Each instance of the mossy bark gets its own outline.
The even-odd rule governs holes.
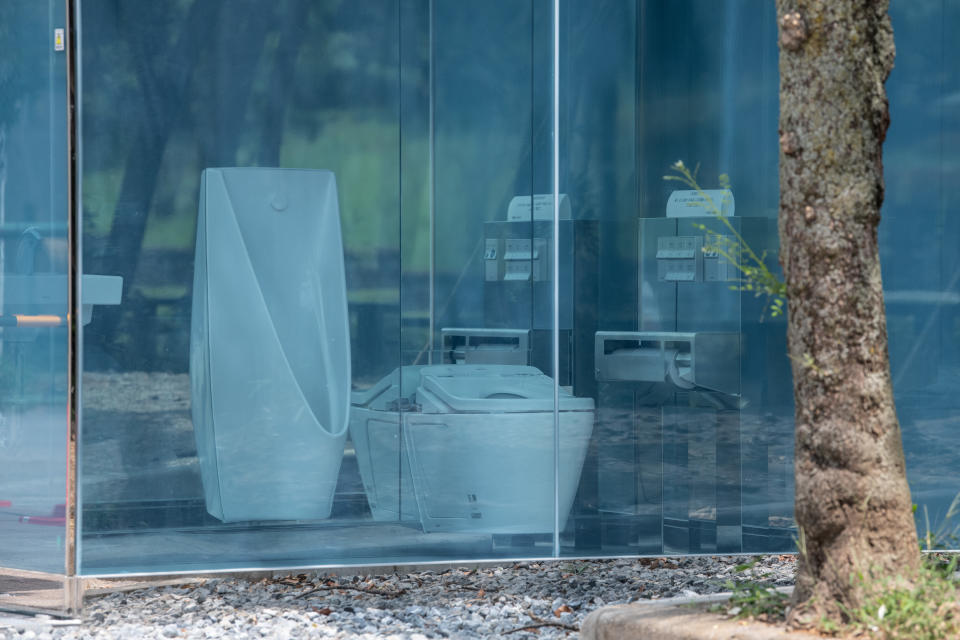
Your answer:
[[[799,567],[790,620],[797,627],[824,617],[839,621],[843,607],[857,607],[863,595],[863,576],[909,575],[919,567],[920,559],[900,433],[892,394],[877,234],[884,192],[882,146],[890,119],[884,84],[893,66],[895,50],[887,0],[777,0],[780,44],[780,226],[781,256],[788,292],[788,340],[792,364],[796,410],[796,520],[801,532]]]

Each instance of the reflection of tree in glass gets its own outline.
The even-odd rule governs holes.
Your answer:
[[[35,54],[36,43],[24,42],[24,34],[33,35],[46,33],[45,25],[40,27],[41,18],[46,19],[45,11],[30,10],[28,3],[2,2],[0,6],[0,78],[0,232],[5,229],[7,222],[7,199],[8,137],[30,97],[44,88],[42,78],[23,69],[29,54]],[[0,271],[6,267],[5,242],[0,241]],[[0,299],[2,299],[2,284],[0,284]]]
[[[217,166],[277,166],[332,169],[337,175],[347,259],[361,265],[352,289],[396,305],[396,281],[382,282],[403,249],[404,269],[426,271],[428,254],[428,126],[430,44],[426,3],[278,0],[272,3],[250,0],[137,4],[87,0],[83,5],[84,258],[89,271],[124,276],[124,305],[102,310],[85,334],[90,353],[106,354],[108,367],[186,370],[185,344],[164,345],[149,325],[167,321],[173,341],[188,335],[192,251],[199,177],[203,168]],[[470,8],[458,2],[437,3],[435,34],[444,44],[437,72],[447,74],[437,92],[437,115],[443,146],[456,157],[440,167],[447,200],[442,214],[450,223],[475,225],[503,212],[511,196],[531,189],[530,151],[533,123],[528,72],[516,70],[517,60],[531,62],[530,13],[503,1]],[[463,243],[475,241],[478,233],[459,233],[441,244],[458,270]],[[489,33],[504,30],[515,36],[491,44]],[[505,82],[503,70],[512,68],[523,84]],[[479,65],[475,41],[488,42]],[[537,139],[549,142],[549,127]],[[475,175],[476,166],[490,175]]]
[[[198,181],[201,170],[206,166],[277,165],[282,137],[285,99],[293,90],[293,65],[306,30],[307,8],[319,3],[296,2],[263,3],[246,0],[228,3],[206,2],[156,3],[136,6],[103,2],[84,3],[84,132],[92,141],[85,156],[86,212],[87,256],[91,269],[124,276],[128,305],[104,311],[93,337],[116,358],[144,356],[128,352],[126,332],[136,331],[135,307],[150,304],[151,286],[177,290],[160,294],[164,301],[189,294],[189,278],[181,277],[167,283],[148,276],[142,287],[137,279],[152,228],[168,228],[166,236],[153,243],[156,249],[187,249],[192,243]],[[329,8],[337,3],[320,3]]]
[[[46,74],[37,72],[38,65],[44,65],[52,50],[52,40],[42,37],[48,33],[48,9],[45,4],[29,2],[0,2],[0,274],[5,272],[12,257],[8,247],[15,247],[16,237],[10,222],[32,222],[34,212],[26,207],[19,211],[10,211],[8,193],[11,141],[13,135],[29,116],[37,100],[45,97],[48,90]],[[16,365],[7,357],[0,364],[0,386],[4,380],[10,380]],[[4,281],[0,276],[0,314],[2,311],[4,296]],[[0,340],[0,354],[4,343]],[[0,388],[11,389],[8,384]]]

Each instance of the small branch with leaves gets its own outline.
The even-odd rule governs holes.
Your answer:
[[[696,228],[705,233],[707,240],[702,250],[706,253],[712,253],[724,259],[739,272],[738,284],[731,288],[753,292],[755,296],[765,295],[768,299],[771,316],[776,317],[784,313],[787,294],[786,284],[767,267],[767,251],[757,254],[723,212],[730,203],[731,193],[731,184],[728,174],[721,174],[718,179],[724,195],[719,204],[699,185],[697,178],[699,163],[692,171],[679,159],[670,167],[676,174],[663,176],[663,180],[680,182],[695,192],[700,198],[700,204],[707,214],[714,216],[726,229],[722,234],[701,224],[693,224]]]

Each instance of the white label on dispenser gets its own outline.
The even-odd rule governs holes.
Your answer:
[[[531,196],[532,195],[515,196],[508,205],[507,221],[549,221],[553,219],[553,194],[539,194]],[[566,194],[559,194],[559,219],[571,219],[571,214],[569,199]]]
[[[705,190],[701,192],[690,190],[679,190],[671,193],[667,203],[666,214],[667,218],[698,217],[720,214],[725,217],[734,216],[735,206],[733,194],[731,190]]]
[[[54,47],[55,51],[64,51],[65,47],[65,30],[62,28],[57,28],[54,32]]]

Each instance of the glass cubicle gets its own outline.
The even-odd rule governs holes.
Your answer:
[[[0,7],[0,35],[4,44],[0,80],[0,215],[0,328],[2,332],[0,368],[0,524],[5,542],[0,547],[0,565],[53,572],[64,572],[64,540],[63,521],[66,469],[65,454],[67,386],[67,333],[57,320],[67,317],[67,253],[65,71],[63,54],[55,50],[53,25],[63,26],[61,3],[13,2]],[[34,518],[47,526],[25,526]]]
[[[775,8],[732,1],[427,0],[130,3],[78,2],[79,214],[84,300],[80,394],[79,572],[86,575],[549,557],[792,551],[792,397],[783,318],[738,284],[735,269],[711,251],[710,238],[738,233],[777,270],[777,60]],[[881,233],[894,380],[914,498],[936,523],[958,490],[950,438],[957,419],[957,225],[950,214],[957,181],[958,87],[944,34],[960,22],[957,9],[933,1],[892,3],[899,64],[888,84],[893,122],[886,146],[887,196]],[[66,333],[46,326],[19,340],[4,333],[4,422],[20,416],[37,455],[3,467],[0,524],[12,536],[0,564],[61,571],[66,397]],[[63,59],[51,48],[11,108],[2,102],[4,152],[25,162],[5,162],[4,280],[65,274],[66,168]],[[698,182],[723,204],[723,221],[709,214],[679,182],[664,180],[677,160],[699,168]],[[47,32],[54,6],[14,3],[16,20]],[[65,308],[10,312],[63,316]],[[25,29],[3,36],[33,42]],[[32,527],[21,516],[61,525]]]
[[[61,577],[66,571],[66,499],[68,254],[67,239],[66,65],[63,48],[64,6],[63,2],[14,0],[0,4],[0,277],[0,568],[0,609],[61,609],[65,604]]]
[[[530,197],[553,193],[553,4],[549,1],[339,3],[298,0],[274,3],[191,2],[168,5],[85,0],[81,7],[84,270],[123,277],[123,303],[104,311],[84,332],[81,568],[89,573],[438,560],[552,555],[554,522],[554,390],[552,380],[552,218],[531,212]],[[583,440],[593,426],[589,409],[577,423]],[[571,502],[577,478],[568,480]]]

